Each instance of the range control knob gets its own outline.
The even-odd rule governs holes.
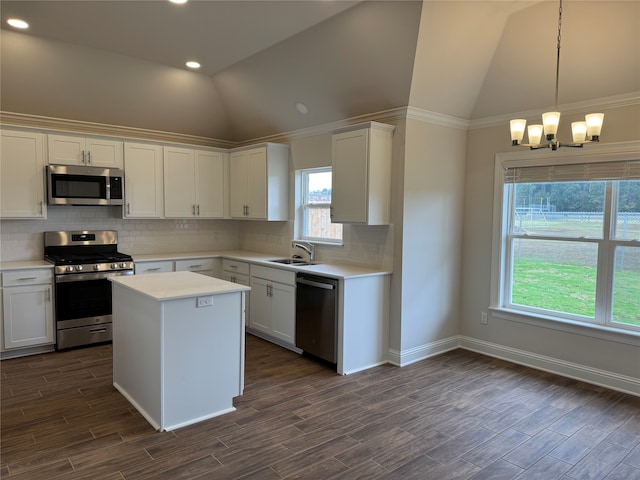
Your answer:
[[[82,265],[78,265],[74,268],[78,271],[82,271],[83,270],[83,266]]]
[[[117,269],[118,267],[119,266],[115,263],[112,263],[110,267],[112,268],[110,269]]]
[[[98,264],[94,264],[93,266],[93,270],[98,271],[100,269],[100,265]]]
[[[67,266],[65,270],[68,272],[72,272],[74,271],[74,267],[72,266]]]
[[[124,263],[120,263],[120,267],[124,269],[127,266],[126,263],[122,262]]]

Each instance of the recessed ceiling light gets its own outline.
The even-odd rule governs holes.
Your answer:
[[[298,111],[300,114],[305,115],[309,113],[308,107],[304,104],[300,102],[297,102],[295,106],[297,111]]]
[[[168,0],[172,3],[177,4],[183,4],[187,2],[187,0]]]
[[[25,29],[29,27],[28,23],[24,21],[19,19],[12,18],[7,20],[7,23],[14,28]]]
[[[201,67],[200,63],[196,61],[188,61],[187,63],[186,61],[186,66],[193,69],[197,69]]]

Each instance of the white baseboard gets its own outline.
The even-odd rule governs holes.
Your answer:
[[[487,355],[555,374],[601,386],[633,395],[640,396],[640,379],[590,367],[534,353],[464,336],[459,336],[459,346],[464,349]]]
[[[388,362],[394,365],[402,367],[460,347],[459,339],[458,335],[441,340],[402,351],[391,349],[388,350]]]
[[[562,360],[465,336],[456,336],[401,351],[388,349],[388,362],[397,366],[402,367],[457,348],[461,348],[551,373],[597,385],[636,396],[640,396],[640,378],[631,377]]]

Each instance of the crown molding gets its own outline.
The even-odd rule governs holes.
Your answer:
[[[453,116],[409,106],[407,109],[407,118],[433,124],[460,129],[467,130],[469,126],[469,120],[468,120]]]
[[[636,91],[625,94],[578,102],[563,104],[558,106],[558,110],[565,114],[570,114],[589,113],[595,110],[625,107],[627,106],[640,105],[640,91]],[[469,123],[469,130],[501,126],[508,124],[511,119],[518,118],[524,118],[539,117],[545,112],[550,111],[553,107],[549,107],[532,110],[523,111],[471,120]]]
[[[237,147],[237,143],[205,137],[145,129],[66,119],[11,112],[0,111],[0,126],[12,126],[51,131],[60,131],[118,137],[154,141],[222,148],[230,148]]]

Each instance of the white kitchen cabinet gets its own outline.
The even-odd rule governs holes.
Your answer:
[[[143,262],[135,261],[134,264],[135,275],[148,274],[171,272],[174,271],[174,262],[171,260],[164,260],[162,261],[157,261]]]
[[[47,214],[46,206],[45,165],[45,146],[46,136],[38,133],[8,130],[4,129],[1,134],[0,153],[0,218],[46,219]]]
[[[4,350],[50,344],[55,344],[53,312],[52,277],[51,269],[30,269],[28,270],[15,270],[2,273],[3,334],[3,346]]]
[[[372,225],[385,225],[390,223],[390,213],[392,142],[394,126],[374,122],[363,123],[332,132],[332,191],[331,222],[336,223],[350,223]]]
[[[221,278],[227,281],[250,287],[250,267],[249,263],[228,259],[222,259],[222,271]],[[251,327],[250,306],[251,291],[247,291],[245,294],[245,311],[246,325],[249,329]]]
[[[224,214],[224,196],[225,192],[224,167],[226,153],[219,151],[214,151],[164,146],[164,194],[165,218],[222,218]]]
[[[216,264],[220,260],[216,258],[191,258],[193,259],[177,260],[175,262],[175,271],[189,271],[212,277],[216,277],[216,274],[219,269]]]
[[[136,143],[126,142],[124,146],[125,188],[125,195],[124,218],[160,218],[164,217],[163,152],[162,146],[153,144]]]
[[[264,334],[269,339],[274,339],[281,344],[295,346],[295,272],[253,265],[251,271],[250,284],[251,288],[250,309],[251,320],[249,329],[259,334]]]
[[[113,168],[123,168],[123,142],[115,140],[93,137],[65,135],[58,135],[50,134],[48,137],[48,164],[80,165]]]
[[[258,146],[236,149],[231,152],[230,158],[229,175],[230,217],[235,218],[276,221],[284,221],[288,219],[289,146],[284,145],[268,143]]]

